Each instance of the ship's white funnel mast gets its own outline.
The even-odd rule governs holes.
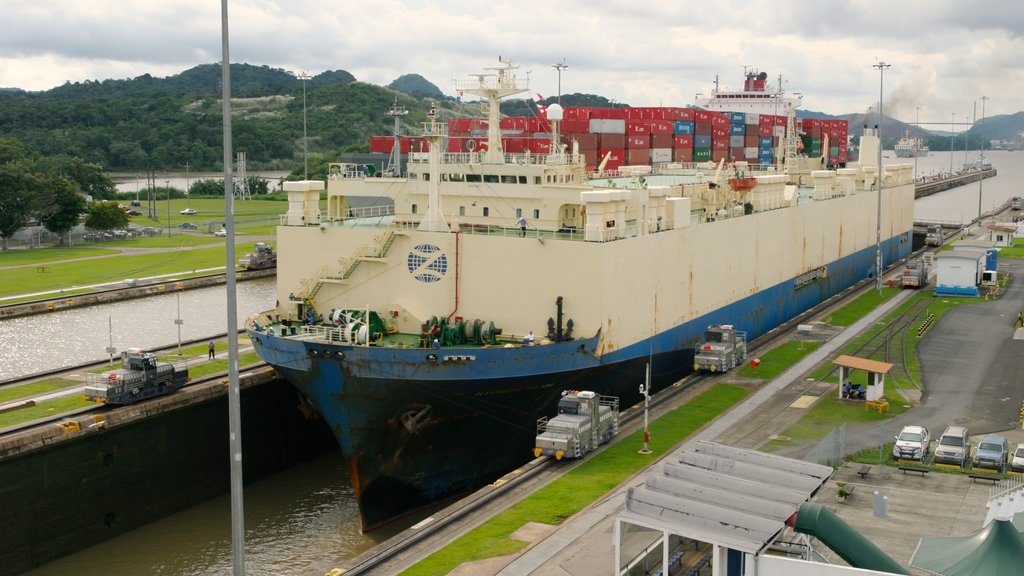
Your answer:
[[[502,98],[528,91],[528,82],[517,80],[515,73],[516,68],[510,61],[504,60],[499,55],[499,61],[503,66],[494,69],[497,74],[477,74],[475,80],[464,80],[456,81],[456,87],[458,91],[475,95],[487,100],[488,104],[488,147],[485,157],[485,163],[492,164],[504,164],[504,156],[501,144],[500,117],[499,103]]]
[[[449,228],[441,211],[441,201],[439,184],[440,176],[440,163],[442,151],[447,133],[447,125],[437,122],[437,107],[432,104],[427,114],[428,121],[424,123],[424,138],[427,142],[429,147],[428,156],[429,160],[428,203],[426,213],[418,228],[422,231],[441,232],[448,232]]]

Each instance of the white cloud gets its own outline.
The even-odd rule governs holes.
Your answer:
[[[993,0],[980,4],[947,0],[890,2],[855,0],[839,3],[805,0],[738,0],[715,2],[652,0],[642,3],[601,0],[486,2],[463,0],[416,2],[409,0],[355,1],[333,5],[305,0],[247,0],[229,3],[232,61],[312,73],[343,68],[367,83],[386,84],[402,74],[418,72],[450,94],[452,81],[496,65],[498,55],[513,58],[531,78],[534,91],[547,95],[556,94],[557,75],[550,65],[564,58],[570,67],[562,73],[562,92],[594,93],[635,105],[684,105],[692,102],[696,92],[708,93],[717,74],[723,84],[737,87],[745,65],[766,71],[774,82],[781,73],[787,90],[804,93],[804,108],[836,114],[863,111],[878,102],[879,73],[871,65],[881,59],[893,65],[885,73],[885,110],[903,120],[939,121],[973,112],[978,96],[988,95],[987,114],[1018,112],[1024,84],[1020,54],[1024,53],[1024,12],[1008,0]],[[152,75],[163,77],[221,59],[220,4],[206,0],[151,0],[147,2],[62,0],[0,1],[5,18],[5,34],[0,37],[0,86],[40,90],[71,82]]]

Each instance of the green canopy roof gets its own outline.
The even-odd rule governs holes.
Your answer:
[[[942,576],[989,576],[1005,574],[1020,574],[1024,557],[1024,534],[1008,519],[995,519],[986,526],[972,535],[960,537],[927,537],[922,539],[910,562],[911,566]]]

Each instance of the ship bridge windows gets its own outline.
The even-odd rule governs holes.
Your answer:
[[[501,182],[505,184],[516,184],[517,180],[516,176],[512,175],[505,175],[501,176]]]
[[[465,175],[457,173],[450,174],[442,174],[442,181],[459,182],[463,182],[466,180]]]
[[[579,412],[579,403],[574,399],[563,399],[559,401],[558,410],[558,414],[564,414],[577,415]]]
[[[417,212],[417,204],[412,204],[411,207],[411,212],[412,214],[416,214]]]
[[[485,174],[483,177],[484,182],[487,183],[499,183],[499,177],[498,175],[490,174]]]
[[[466,211],[465,206],[460,206],[459,209],[459,214],[460,216],[464,216],[466,215]]]
[[[469,183],[478,183],[482,182],[482,176],[478,174],[465,174],[465,181]]]
[[[483,207],[482,212],[483,216],[489,216],[489,207],[485,207],[487,206]]]

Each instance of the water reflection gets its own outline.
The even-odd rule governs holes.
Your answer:
[[[0,321],[0,380],[107,358],[106,348],[111,345],[119,351],[131,347],[147,348],[175,344],[178,340],[178,328],[174,321],[179,315],[184,322],[181,328],[181,339],[185,341],[227,332],[226,286],[221,285],[166,294],[10,319]],[[275,281],[270,278],[237,283],[237,304],[239,327],[250,315],[273,307],[275,300]]]

